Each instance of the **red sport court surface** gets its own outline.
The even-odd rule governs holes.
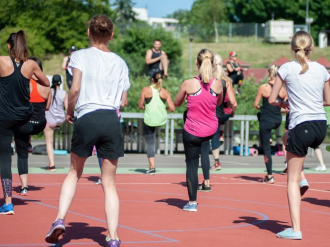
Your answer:
[[[117,188],[120,199],[120,225],[118,229],[118,234],[122,241],[122,246],[140,247],[145,246],[169,247],[186,246],[275,246],[279,247],[292,246],[306,247],[311,246],[330,246],[330,174],[308,174],[307,178],[310,184],[310,189],[302,199],[302,225],[303,241],[293,240],[277,239],[275,234],[291,225],[289,215],[286,193],[286,175],[275,175],[276,185],[261,184],[257,182],[261,175],[211,174],[212,192],[207,193],[198,192],[198,212],[185,212],[181,209],[188,199],[185,183],[185,175],[163,175],[149,176],[142,174],[133,175],[117,175]],[[80,180],[74,200],[66,219],[66,233],[60,240],[58,244],[48,244],[43,240],[52,222],[56,216],[61,183],[66,176],[62,174],[31,174],[29,178],[29,194],[26,198],[17,195],[19,184],[15,183],[13,195],[15,208],[15,216],[0,215],[0,246],[105,246],[106,227],[102,186],[93,184],[98,176],[85,174]],[[13,182],[19,182],[18,175],[13,175]]]

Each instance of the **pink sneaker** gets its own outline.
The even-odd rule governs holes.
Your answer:
[[[220,170],[221,170],[222,166],[221,168],[221,163],[216,161],[214,165],[209,169],[211,170],[215,170],[213,171]]]

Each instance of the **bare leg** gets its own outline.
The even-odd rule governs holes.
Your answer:
[[[49,161],[49,165],[50,167],[55,165],[54,162],[54,156],[53,139],[54,129],[53,129],[46,125],[45,130],[44,128],[44,133],[46,141],[46,148]]]
[[[29,186],[27,185],[28,183],[28,174],[22,174],[21,176],[20,174],[20,178],[22,185],[21,189],[22,187],[22,189]]]
[[[290,152],[287,152],[288,172],[288,189],[287,187],[288,194],[288,199],[291,219],[292,223],[293,232],[300,231],[300,211],[301,199],[299,183],[301,180],[301,176],[302,168],[304,163],[305,157],[296,156],[296,155]]]
[[[287,151],[286,150],[286,146],[288,135],[288,131],[286,128],[282,137],[283,149],[282,147],[284,155],[284,156],[286,160],[286,155]]]
[[[59,209],[58,214],[56,220],[59,219],[65,219],[66,214],[69,209],[70,206],[72,201],[75,194],[77,183],[81,176],[83,171],[84,164],[87,158],[82,158],[75,154],[71,152],[71,165],[70,170],[62,185],[59,203]]]
[[[323,157],[322,152],[320,148],[316,148],[315,151],[315,153],[321,166],[325,166],[323,159]]]
[[[106,215],[109,234],[109,239],[116,239],[118,238],[117,234],[117,230],[119,218],[119,199],[117,194],[115,182],[115,178],[118,160],[103,159],[101,171],[102,177],[102,183],[105,196],[105,211]]]
[[[155,168],[155,157],[149,157],[148,159],[150,167],[150,168],[154,169],[152,168]]]
[[[212,150],[212,152],[214,159],[219,159],[220,153],[219,148],[218,148],[214,150]]]
[[[168,74],[168,70],[169,62],[168,57],[163,55],[160,61],[160,70],[163,70],[164,71],[164,75],[166,79],[169,75]]]

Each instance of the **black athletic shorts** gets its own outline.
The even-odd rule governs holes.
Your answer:
[[[80,157],[86,158],[92,155],[93,147],[95,145],[97,150],[97,154],[98,158],[109,159],[115,160],[119,158],[124,156],[124,144],[120,122],[119,118],[115,110],[98,110],[93,112],[86,114],[79,118],[74,121],[74,131],[73,133],[71,151]]]
[[[308,151],[308,146],[314,149],[318,147],[322,143],[325,138],[327,131],[327,126],[326,121],[308,121],[300,124],[294,127],[293,129],[289,130],[288,138],[286,148],[286,150],[298,156],[306,156]]]

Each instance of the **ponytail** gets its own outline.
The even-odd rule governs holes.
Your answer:
[[[163,79],[162,78],[162,74],[158,72],[156,72],[152,77],[153,84],[154,83],[156,84],[152,86],[155,87],[153,88],[160,90],[162,87],[162,83]]]
[[[18,60],[21,63],[26,61],[27,59],[28,61],[29,54],[26,39],[24,31],[21,30],[16,33],[12,33],[7,41],[10,47],[10,56],[14,59]]]
[[[275,65],[271,65],[268,69],[269,78],[270,80],[274,80],[276,78],[278,67]]]
[[[206,49],[204,49],[200,51],[197,57],[197,61],[199,66],[199,70],[201,78],[201,80],[205,83],[209,83],[213,75],[213,65],[214,57],[212,52]]]
[[[55,100],[56,102],[56,98],[57,86],[59,86],[61,84],[62,80],[60,75],[56,74],[57,75],[54,75],[52,79],[52,83],[51,88],[54,89],[54,92],[52,100],[52,105],[54,102]]]
[[[304,31],[300,31],[296,32],[292,39],[291,43],[291,47],[295,54],[296,59],[302,67],[302,71],[300,73],[302,74],[306,72],[309,68],[309,67],[305,59],[309,54],[313,45],[313,39],[310,34]]]

